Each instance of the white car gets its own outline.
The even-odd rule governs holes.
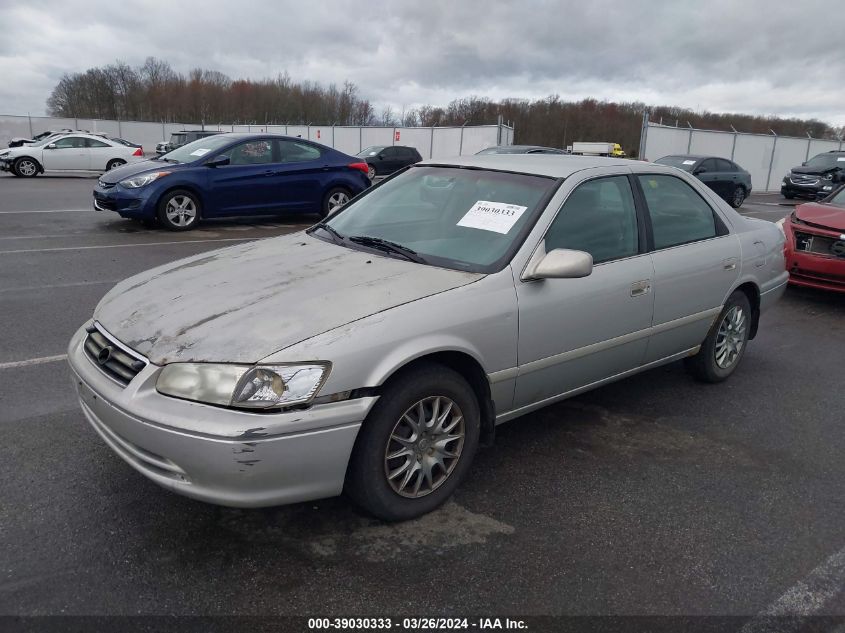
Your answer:
[[[56,137],[51,137],[41,142],[31,145],[0,150],[0,170],[9,171],[18,177],[33,177],[46,171],[107,171],[143,157],[143,148],[128,147],[115,141],[92,134],[80,133],[71,133]]]

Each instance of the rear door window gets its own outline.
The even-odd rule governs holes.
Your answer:
[[[716,158],[715,161],[717,165],[717,171],[722,172],[732,172],[736,171],[735,165],[726,159]]]
[[[303,162],[317,160],[321,157],[322,153],[318,148],[312,145],[305,143],[286,140],[276,140],[278,158],[278,162],[286,163]]]
[[[638,176],[647,204],[651,221],[655,250],[713,238],[726,232],[717,220],[713,209],[691,186],[674,176],[653,174]]]

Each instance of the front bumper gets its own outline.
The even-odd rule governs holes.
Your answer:
[[[12,162],[4,159],[0,159],[0,171],[11,171],[12,167]]]
[[[800,225],[796,227],[788,219],[784,224],[784,232],[786,237],[785,250],[786,267],[789,273],[789,283],[793,285],[845,293],[845,257],[841,257],[799,250],[796,246],[795,230],[804,234],[817,235],[828,240],[835,240],[840,236],[834,231],[824,231]]]
[[[829,195],[838,185],[832,181],[819,178],[817,182],[810,184],[798,183],[794,182],[788,177],[783,179],[781,187],[781,195],[790,194],[797,197],[801,197],[813,199],[820,199]]]
[[[156,215],[156,203],[157,197],[155,193],[156,189],[150,185],[133,190],[127,189],[118,184],[105,189],[99,184],[93,189],[93,205],[95,210],[116,212],[124,218],[154,219]]]
[[[105,375],[82,349],[87,332],[82,328],[74,336],[69,346],[68,357],[83,413],[102,439],[133,468],[156,483],[174,492],[203,501],[234,507],[259,507],[298,502],[338,495],[342,490],[347,465],[360,425],[377,398],[362,398],[281,413],[264,414],[232,410],[163,396],[154,389],[161,367],[149,363],[125,387]]]

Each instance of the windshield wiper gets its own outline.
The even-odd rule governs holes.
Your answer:
[[[334,242],[339,243],[344,241],[345,237],[324,221],[316,224],[309,229],[308,230],[309,233],[318,228],[322,229],[331,235]]]
[[[181,161],[172,158],[160,157],[159,159],[166,162],[173,163],[180,163]]]
[[[398,254],[411,261],[422,264],[427,264],[426,260],[411,249],[407,247],[397,243],[377,237],[367,236],[352,236],[347,239],[352,242],[375,249]]]

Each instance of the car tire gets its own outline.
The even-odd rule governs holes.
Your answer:
[[[342,187],[334,187],[327,192],[324,197],[322,203],[320,213],[321,218],[327,218],[336,209],[346,204],[351,197],[350,191]]]
[[[791,193],[783,193],[783,197],[788,200],[791,200],[795,198],[795,195]]]
[[[371,182],[374,180],[377,174],[375,166],[371,164],[368,164],[368,170],[367,175]]]
[[[740,185],[736,185],[734,189],[731,196],[731,200],[729,202],[730,206],[735,209],[740,208],[745,200],[746,196],[746,191],[744,187]]]
[[[166,192],[159,201],[157,217],[160,224],[171,231],[184,231],[194,229],[201,219],[201,206],[199,200],[191,191],[177,189]]]
[[[475,394],[466,380],[452,369],[431,362],[405,371],[390,380],[359,431],[348,467],[344,489],[347,495],[356,505],[378,518],[387,521],[403,521],[431,512],[449,498],[468,472],[478,446],[480,433],[480,410]],[[424,432],[419,432],[417,423],[421,417],[427,423]]]
[[[40,167],[38,163],[35,159],[28,157],[19,157],[13,164],[13,170],[16,175],[22,177],[34,177],[38,175],[40,170]]]
[[[752,314],[749,299],[743,291],[734,291],[729,298],[696,355],[685,359],[686,368],[697,379],[704,382],[715,383],[723,381],[730,377],[740,363],[747,347],[752,323]]]
[[[120,159],[113,159],[108,162],[106,167],[106,171],[111,171],[111,170],[124,165],[127,164],[127,161]]]

